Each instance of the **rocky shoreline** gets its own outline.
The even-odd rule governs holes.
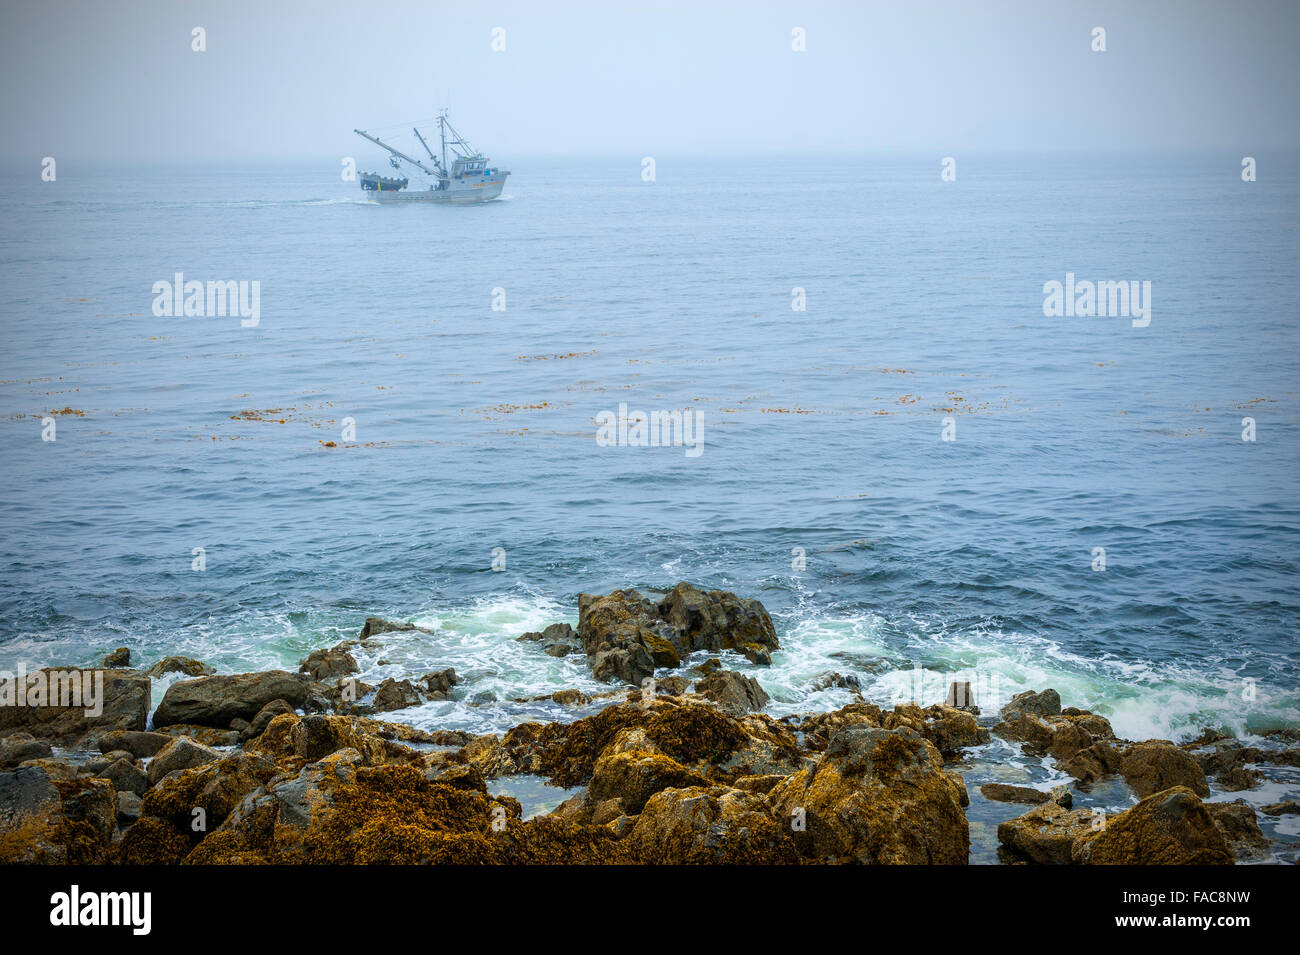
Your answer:
[[[468,863],[622,864],[759,863],[967,864],[971,854],[970,794],[963,771],[969,751],[999,739],[1055,766],[1073,782],[1044,789],[1001,783],[983,784],[976,799],[1030,807],[996,826],[1000,861],[1018,864],[1228,864],[1265,858],[1272,845],[1247,801],[1206,801],[1212,790],[1244,791],[1260,784],[1259,766],[1300,767],[1300,749],[1293,734],[1278,734],[1275,748],[1252,747],[1209,732],[1191,742],[1120,740],[1102,715],[1066,706],[1052,689],[1018,694],[996,714],[984,715],[953,686],[946,703],[881,706],[861,698],[834,711],[775,718],[761,711],[769,699],[759,680],[724,667],[725,650],[762,667],[781,646],[769,615],[758,601],[680,583],[656,601],[632,589],[579,597],[578,629],[562,623],[517,638],[549,656],[583,654],[592,674],[612,688],[594,696],[561,688],[549,700],[601,708],[572,722],[525,722],[500,735],[420,729],[401,722],[401,710],[454,696],[461,681],[451,668],[366,685],[351,650],[398,643],[415,625],[369,617],[355,640],[310,652],[297,670],[219,675],[201,661],[172,656],[145,670],[132,669],[127,647],[104,660],[102,713],[75,706],[0,705],[0,863],[107,864]],[[520,800],[493,790],[512,777],[534,778],[567,791],[552,812],[527,817]],[[1094,785],[1124,786],[1134,806],[1110,814],[1074,805]],[[714,654],[684,675],[655,676],[700,653]],[[151,712],[152,680],[180,673]],[[1263,808],[1272,815],[1300,814],[1300,804],[1285,802]]]

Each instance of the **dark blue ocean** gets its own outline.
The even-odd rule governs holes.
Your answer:
[[[427,705],[419,718],[431,725],[498,731],[546,709],[509,701],[570,686],[596,689],[580,655],[556,660],[513,638],[554,621],[576,622],[578,592],[666,588],[683,579],[760,598],[773,615],[783,647],[760,677],[777,714],[843,705],[848,691],[811,689],[827,670],[856,676],[870,699],[895,697],[920,668],[932,703],[960,671],[1010,694],[1054,685],[1067,703],[1108,714],[1121,736],[1182,738],[1214,725],[1245,735],[1300,723],[1298,296],[1300,166],[1293,157],[1259,157],[1259,181],[1242,183],[1239,156],[959,156],[957,182],[941,182],[938,157],[657,159],[657,182],[643,182],[639,156],[620,161],[500,158],[512,172],[502,200],[467,207],[373,205],[340,178],[337,160],[261,166],[102,167],[61,162],[53,184],[32,169],[7,169],[0,185],[0,451],[0,667],[91,663],[122,644],[142,663],[186,653],[228,672],[295,665],[307,652],[355,634],[367,614],[414,620],[435,630],[363,662],[365,680],[453,665],[468,680],[460,701]],[[1151,282],[1149,326],[1122,317],[1045,317],[1043,284],[1076,279]],[[153,284],[184,278],[260,282],[259,324],[244,328],[238,316],[155,316]],[[645,411],[691,409],[704,423],[699,457],[679,447],[600,447],[595,419],[621,405]]]

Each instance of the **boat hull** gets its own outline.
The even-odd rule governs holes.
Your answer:
[[[499,197],[504,189],[506,175],[496,178],[483,180],[479,182],[453,183],[448,189],[438,189],[387,191],[367,191],[367,198],[383,203],[427,202],[447,204],[467,204],[488,201]]]

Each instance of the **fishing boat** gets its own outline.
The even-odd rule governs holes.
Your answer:
[[[390,154],[389,164],[401,174],[405,163],[432,179],[427,189],[410,188],[409,175],[391,176],[367,172],[358,172],[361,188],[368,198],[383,202],[414,201],[452,203],[469,203],[487,201],[501,196],[509,171],[490,166],[490,159],[474,148],[449,122],[446,109],[442,109],[437,119],[441,144],[441,158],[434,153],[417,127],[413,127],[414,134],[428,156],[427,160],[419,160],[399,150],[366,130],[354,129],[355,133],[386,150]]]

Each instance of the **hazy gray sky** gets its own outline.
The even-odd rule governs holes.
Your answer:
[[[352,127],[372,128],[433,115],[445,104],[469,138],[495,157],[550,154],[677,155],[690,153],[909,150],[1133,149],[1211,147],[1249,152],[1300,145],[1297,111],[1300,94],[1300,2],[975,2],[818,3],[740,2],[593,3],[298,0],[6,0],[0,21],[4,158],[211,160],[356,154]],[[1091,52],[1091,30],[1107,29],[1107,52]],[[207,52],[191,51],[191,29],[205,27]],[[792,28],[805,28],[807,52],[791,51]],[[505,52],[491,50],[494,27],[505,28]]]

